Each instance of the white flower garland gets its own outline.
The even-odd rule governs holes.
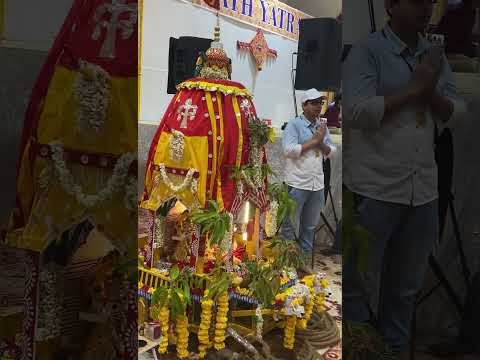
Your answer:
[[[80,71],[74,83],[74,95],[78,105],[76,114],[77,124],[77,128],[87,135],[97,134],[103,131],[108,104],[108,94],[110,90],[110,76],[104,69],[99,66],[80,60]]]
[[[43,192],[47,190],[50,184],[53,177],[53,169],[50,163],[47,163],[40,173],[38,177],[38,183],[40,191]]]
[[[59,274],[55,271],[48,268],[48,266],[40,272],[40,285],[39,314],[36,338],[37,341],[43,341],[59,337],[61,334],[61,317],[60,315],[62,311],[61,298],[61,294],[57,291],[57,287],[59,284]]]
[[[134,213],[138,210],[138,204],[137,206],[138,198],[138,189],[137,178],[133,176],[130,176],[127,181],[125,189],[125,197],[124,199],[126,208],[131,212]]]
[[[277,230],[277,222],[278,202],[274,200],[270,203],[270,206],[268,212],[267,210],[265,221],[265,232],[268,238],[272,237],[276,234]]]
[[[245,172],[246,171],[242,170],[241,173],[242,176],[245,181],[252,191],[257,192],[257,187],[250,178]],[[243,194],[243,191],[242,192]]]
[[[310,290],[305,284],[297,283],[291,288],[292,290],[287,296],[285,300],[284,310],[286,315],[294,315],[298,317],[302,317],[305,312],[305,309],[303,305],[299,304],[296,305],[291,302],[297,298],[301,298],[306,302],[310,301]]]
[[[227,213],[229,217],[229,229],[225,235],[222,242],[221,247],[222,250],[227,252],[227,259],[226,263],[227,271],[231,272],[233,271],[232,264],[232,250],[233,228],[233,215],[229,212],[227,212]]]
[[[62,146],[59,142],[49,144],[52,151],[52,158],[57,175],[61,186],[65,192],[72,196],[81,204],[88,208],[93,207],[99,203],[111,199],[114,193],[121,191],[121,189],[125,184],[128,173],[131,163],[135,160],[135,156],[131,153],[125,153],[118,159],[113,170],[113,174],[109,179],[105,188],[96,194],[85,194],[80,186],[76,182],[68,168],[64,159],[64,151]]]
[[[168,177],[166,171],[165,164],[161,163],[163,164],[159,164],[159,172],[155,178],[155,182],[158,183],[161,179],[165,184],[172,192],[177,193],[181,192],[185,190],[189,187],[191,187],[192,191],[196,193],[197,181],[193,177],[197,170],[194,168],[189,169],[185,178],[183,182],[179,185],[174,185]]]
[[[184,140],[184,134],[176,130],[172,130],[172,135],[170,141],[170,157],[172,161],[177,162],[181,162],[183,158],[184,154],[184,149],[185,145]]]
[[[262,312],[262,306],[263,305],[259,304],[256,309],[256,317],[257,321],[256,326],[256,334],[257,338],[262,339],[263,329],[263,324],[264,322]]]
[[[154,241],[153,248],[163,248],[165,241],[165,229],[166,219],[164,216],[160,215],[155,218],[155,236]]]

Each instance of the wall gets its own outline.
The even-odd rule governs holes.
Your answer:
[[[212,38],[216,19],[214,14],[206,10],[178,0],[144,0],[141,82],[140,122],[158,124],[172,96],[166,93],[168,73],[168,59],[169,37],[194,36]],[[291,81],[292,53],[297,51],[297,42],[286,39],[278,35],[264,32],[269,47],[276,50],[278,55],[277,59],[268,62],[260,72],[256,72],[254,62],[249,53],[241,53],[236,50],[236,40],[248,42],[255,36],[256,29],[252,27],[220,16],[221,38],[225,49],[233,64],[232,80],[240,82],[244,85],[253,93],[255,106],[260,117],[272,119],[272,125],[278,129],[285,122],[291,119],[294,115],[294,110]]]
[[[2,86],[0,90],[0,132],[1,136],[0,141],[0,152],[2,155],[2,169],[0,173],[0,224],[5,224],[10,213],[15,204],[16,171],[19,155],[20,140],[23,127],[24,115],[30,96],[31,89],[37,77],[46,56],[46,53],[42,51],[19,49],[0,48],[0,82]]]
[[[364,0],[360,1],[356,0],[344,0],[342,9],[343,13],[343,39],[345,44],[351,44],[363,38],[369,34],[371,29],[368,1]],[[377,30],[379,29],[385,24],[386,14],[384,7],[384,0],[373,0],[374,10]]]
[[[40,1],[18,0],[4,0],[5,4],[5,24],[4,35],[5,39],[2,45],[12,47],[18,47],[32,49],[48,50],[56,35],[74,0],[44,0]]]

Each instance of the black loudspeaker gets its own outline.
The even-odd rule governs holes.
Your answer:
[[[320,91],[338,91],[340,87],[342,54],[343,50],[342,43],[342,31],[341,24],[336,20],[332,18],[314,18],[300,20],[300,29],[297,60],[295,83],[295,89],[300,90],[306,90],[311,88],[315,88]]]
[[[172,37],[170,38],[169,55],[168,84],[167,89],[167,93],[172,94],[176,94],[176,86],[183,81],[193,77],[197,59],[200,53],[205,51],[209,48],[212,41],[211,39],[192,37],[181,37],[177,39]]]

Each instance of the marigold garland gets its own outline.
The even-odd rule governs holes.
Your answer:
[[[188,327],[188,318],[184,314],[176,316],[176,329],[177,337],[176,342],[177,356],[181,359],[187,358],[189,356],[188,347],[189,334]]]
[[[162,307],[160,310],[159,317],[161,328],[162,339],[161,343],[159,347],[159,351],[162,355],[166,353],[169,341],[168,331],[169,329],[169,311],[168,307]]]
[[[216,317],[215,331],[214,346],[217,351],[222,350],[225,346],[225,331],[227,327],[227,315],[229,308],[228,297],[228,293],[226,292],[220,296],[218,300],[218,305]]]
[[[201,308],[202,308],[200,324],[198,334],[197,333],[199,344],[199,356],[202,360],[206,356],[206,352],[210,345],[209,334],[209,330],[211,325],[212,315],[212,311],[213,301],[207,298],[201,299]]]
[[[297,318],[295,315],[291,315],[286,317],[285,323],[284,336],[284,340],[283,344],[285,348],[289,349],[293,349],[295,340],[295,330],[296,326]]]

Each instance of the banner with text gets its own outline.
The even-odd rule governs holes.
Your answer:
[[[283,36],[292,40],[298,41],[299,33],[299,23],[301,19],[307,18],[311,18],[311,16],[276,0],[185,0],[187,1],[215,12],[217,7],[220,15],[226,16],[276,34]]]

